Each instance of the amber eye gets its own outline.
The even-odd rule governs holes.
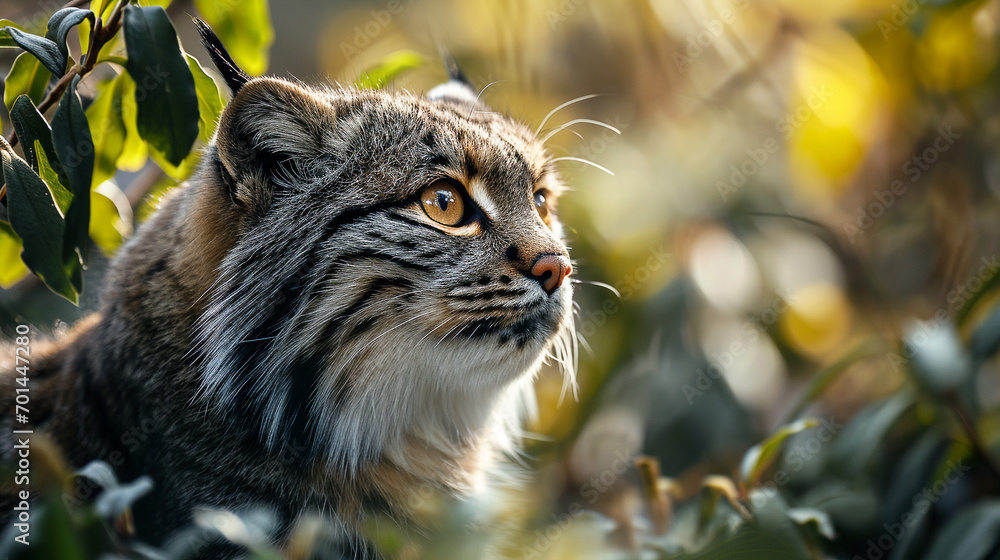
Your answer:
[[[434,183],[425,189],[421,194],[421,205],[429,218],[443,225],[450,226],[457,226],[462,222],[465,215],[465,204],[461,194],[457,187],[446,181],[441,180]]]
[[[533,200],[538,213],[543,220],[548,220],[549,209],[547,203],[547,193],[543,190],[539,190],[534,193]]]

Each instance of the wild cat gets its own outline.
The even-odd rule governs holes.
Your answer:
[[[233,94],[195,177],[172,192],[114,259],[99,310],[33,358],[34,429],[49,436],[76,468],[98,458],[112,463],[120,480],[150,475],[155,489],[135,505],[134,518],[139,537],[158,543],[189,521],[196,506],[237,510],[264,507],[278,513],[284,532],[302,513],[323,512],[351,531],[375,514],[407,519],[413,493],[429,488],[459,497],[487,486],[489,466],[517,448],[523,413],[531,404],[531,380],[548,357],[570,362],[573,352],[571,264],[554,204],[563,187],[555,163],[533,131],[486,107],[459,71],[426,95],[335,87],[315,88],[272,77],[250,78],[235,65],[213,33],[201,23],[202,38]],[[10,462],[14,442],[3,429],[0,456]],[[13,374],[2,375],[1,398],[13,399]]]

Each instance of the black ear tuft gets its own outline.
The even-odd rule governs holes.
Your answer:
[[[243,71],[233,60],[226,50],[221,41],[208,24],[199,18],[192,18],[201,38],[201,42],[208,52],[214,64],[223,77],[231,92],[235,96],[238,92],[251,78],[248,74]]]
[[[427,93],[427,98],[431,100],[445,100],[473,106],[480,105],[477,93],[471,82],[459,66],[456,60],[444,46],[439,44],[439,51],[447,70],[449,78],[447,82],[436,87]]]
[[[446,67],[450,81],[457,82],[472,88],[472,84],[471,82],[463,71],[454,57],[446,48],[441,47],[441,56]]]

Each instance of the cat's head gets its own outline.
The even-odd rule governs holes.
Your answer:
[[[416,441],[452,453],[489,430],[508,433],[532,377],[548,355],[570,362],[572,343],[570,261],[554,205],[562,187],[550,157],[532,131],[484,105],[470,86],[457,78],[423,96],[407,93],[336,88],[316,89],[278,79],[237,77],[227,76],[235,95],[222,114],[201,177],[224,190],[235,217],[236,241],[223,257],[200,324],[199,341],[204,353],[205,394],[234,414],[250,411],[257,417],[265,443],[275,448],[294,440],[352,468],[379,457],[405,462],[405,444]]]

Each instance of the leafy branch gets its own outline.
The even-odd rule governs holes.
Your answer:
[[[121,26],[124,7],[128,4],[128,0],[118,0],[108,20],[107,26],[103,24],[103,20],[99,15],[95,17],[94,28],[90,35],[90,41],[82,64],[76,64],[60,78],[46,96],[38,105],[39,112],[44,113],[58,102],[69,85],[76,76],[82,77],[89,73],[97,64],[99,51],[117,34]],[[17,145],[18,141],[16,131],[11,131],[7,138],[7,143],[12,147]],[[63,9],[72,8],[79,5],[88,4],[90,0],[69,2]],[[4,191],[0,191],[0,200],[4,195]]]
[[[22,49],[5,80],[4,99],[13,129],[0,143],[3,166],[0,202],[6,211],[0,213],[0,286],[7,287],[33,273],[52,291],[75,303],[83,289],[83,273],[92,241],[110,255],[132,230],[132,210],[147,191],[183,182],[196,169],[200,156],[196,146],[209,140],[224,101],[215,82],[194,58],[184,52],[165,8],[168,3],[146,7],[129,0],[73,0],[50,16],[44,35],[36,35],[5,19],[0,25],[0,47]],[[233,57],[262,72],[272,34],[266,0],[194,0],[195,9],[231,46]],[[96,84],[96,95],[86,108],[77,92],[78,84],[102,62],[113,62],[114,74]],[[118,170],[136,172],[146,168],[135,185],[123,192],[113,180]],[[83,54],[76,62],[71,56],[67,36],[78,25]],[[54,108],[51,122],[44,116]],[[20,155],[12,148],[20,143]]]

